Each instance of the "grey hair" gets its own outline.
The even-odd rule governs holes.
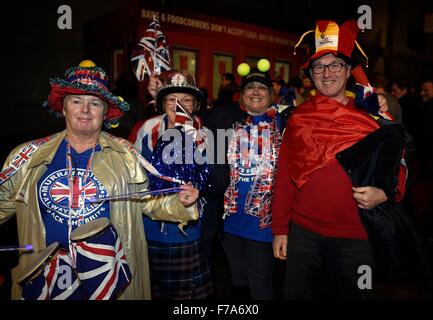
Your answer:
[[[71,98],[74,95],[69,95],[69,94],[65,96],[63,100],[63,109],[64,109],[67,103]],[[103,104],[104,109],[104,113],[105,115],[108,110],[108,104],[105,100],[101,99],[101,100]]]

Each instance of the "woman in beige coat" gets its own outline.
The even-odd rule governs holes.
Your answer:
[[[118,298],[122,299],[150,299],[150,291],[147,248],[141,214],[147,214],[153,219],[175,221],[181,224],[199,218],[195,203],[199,191],[187,185],[181,186],[182,190],[176,195],[136,200],[105,201],[96,205],[90,201],[92,196],[103,197],[127,194],[147,190],[148,180],[146,171],[140,164],[136,153],[128,142],[102,131],[103,124],[109,127],[117,124],[123,112],[129,110],[129,105],[120,98],[113,95],[107,89],[107,76],[104,70],[95,66],[93,62],[86,60],[77,67],[66,70],[65,79],[51,79],[51,89],[47,105],[52,112],[65,118],[66,130],[45,138],[26,143],[14,149],[7,159],[0,175],[0,225],[15,214],[17,218],[19,245],[32,244],[34,252],[21,252],[18,265],[12,272],[12,299],[20,299],[21,289],[17,281],[42,250],[55,241],[67,248],[70,243],[71,229],[82,223],[86,223],[97,218],[107,217],[118,233],[131,273],[130,282]]]

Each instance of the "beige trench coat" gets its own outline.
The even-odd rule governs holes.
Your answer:
[[[132,275],[132,281],[120,297],[120,299],[150,299],[150,285],[147,246],[141,214],[143,213],[156,220],[164,220],[182,223],[197,219],[199,214],[196,205],[186,208],[178,201],[177,195],[171,195],[148,200],[136,201],[110,201],[110,219],[112,224],[116,229],[123,246]],[[0,186],[0,224],[4,223],[7,219],[16,214],[19,244],[32,244],[36,253],[45,247],[45,229],[39,209],[37,194],[37,182],[44,173],[51,162],[60,144],[66,135],[66,130],[53,135],[49,141],[42,145],[38,149],[16,174]],[[135,155],[126,148],[102,132],[99,139],[101,151],[94,154],[91,165],[91,169],[94,174],[105,187],[109,195],[117,195],[132,192],[147,190],[148,180],[146,172],[140,165]],[[31,253],[21,253],[18,266],[12,270],[12,299],[20,299],[21,290],[16,281],[19,274],[33,258]],[[13,150],[4,164],[8,165],[14,155],[26,144],[22,144]]]

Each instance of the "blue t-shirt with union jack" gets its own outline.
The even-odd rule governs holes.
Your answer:
[[[68,182],[68,160],[66,156],[67,150],[67,141],[63,140],[56,153],[52,161],[48,166],[46,171],[38,182],[37,187],[39,206],[46,232],[46,246],[56,241],[60,243],[64,248],[68,248],[69,197],[70,193]],[[85,223],[98,218],[105,217],[109,218],[109,205],[108,201],[90,203],[89,200],[95,197],[99,198],[107,196],[107,191],[89,168],[87,179],[83,182],[87,165],[92,152],[92,148],[81,153],[77,153],[72,147],[70,148],[72,167],[72,173],[79,179],[75,189],[72,193],[73,197],[78,195],[84,195],[84,206],[82,210]],[[76,229],[78,221],[78,217],[73,217],[72,222],[72,230]],[[95,152],[102,150],[98,144],[95,149]]]
[[[224,232],[243,238],[263,242],[273,242],[273,237],[270,225],[263,229],[259,229],[258,217],[246,213],[244,209],[247,197],[252,185],[255,180],[255,176],[257,172],[257,163],[251,162],[240,163],[239,174],[237,205],[237,213],[227,216],[224,221],[223,226]],[[270,122],[273,120],[266,114],[261,114],[263,115],[251,116],[251,124],[245,128],[250,132],[254,129],[256,129],[260,122]],[[277,124],[280,130],[282,130],[282,118],[278,112],[276,115]],[[251,148],[250,144],[248,143],[242,147]]]

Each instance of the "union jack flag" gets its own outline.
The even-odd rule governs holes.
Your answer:
[[[59,181],[56,181],[50,191],[50,193],[53,199],[56,203],[60,203],[63,201],[68,199],[69,197],[69,187],[63,183]]]
[[[15,168],[19,168],[22,164],[29,160],[30,155],[37,149],[32,145],[22,151],[21,151],[18,153],[18,157],[14,158],[14,160],[12,164]]]
[[[80,176],[74,180],[72,192],[72,196],[71,207],[74,208],[78,208],[80,200],[83,201],[88,200],[94,198],[97,194],[97,188],[95,182],[91,180],[87,180],[87,184],[83,186],[82,184],[83,180]],[[53,185],[52,189],[50,191],[51,196],[56,203],[59,203],[63,201],[68,199],[70,195],[70,190],[68,185],[63,183],[60,181],[56,181]],[[83,193],[84,195],[84,199],[78,199]]]
[[[39,146],[51,139],[51,136],[39,139],[33,141],[29,144],[25,146],[13,157],[11,162],[6,166],[4,170],[0,172],[0,185],[7,181],[11,177],[16,173],[23,164],[29,160],[31,155],[37,150]]]
[[[164,133],[166,129],[167,125],[167,120],[166,115],[160,115],[149,119],[142,123],[140,127],[137,129],[137,133],[135,139],[131,141],[133,143],[136,150],[147,159],[150,160],[152,156],[153,152],[158,140]]]
[[[359,108],[363,109],[369,113],[374,116],[381,116],[388,120],[393,120],[392,115],[388,112],[383,112],[380,110],[379,97],[377,94],[376,89],[372,87],[363,69],[360,65],[358,65],[352,69],[351,73],[354,78],[356,82],[355,87],[355,105]]]
[[[171,62],[169,53],[166,42],[166,39],[161,29],[158,19],[155,16],[153,20],[150,24],[144,36],[138,44],[138,49],[134,50],[132,54],[131,61],[136,76],[139,81],[143,81],[146,74],[151,75],[158,75],[162,72],[171,70],[170,63]]]
[[[271,210],[272,190],[276,167],[281,140],[281,135],[276,120],[276,114],[271,110],[268,112],[271,117],[270,122],[266,121],[258,124],[256,132],[253,124],[249,123],[247,118],[247,124],[235,124],[235,133],[230,142],[227,155],[230,166],[230,184],[225,193],[224,198],[224,218],[238,212],[238,184],[240,181],[240,176],[244,168],[249,168],[251,163],[245,160],[252,159],[254,164],[255,171],[253,181],[246,196],[244,209],[244,213],[257,217],[259,220],[259,229],[267,228],[272,222]],[[251,154],[248,150],[244,156],[242,153],[243,146],[255,151]]]
[[[11,166],[10,166],[6,168],[1,172],[0,173],[0,184],[4,182],[10,178],[17,170]]]
[[[46,265],[41,273],[34,279],[25,282],[22,286],[22,291],[21,298],[24,300],[81,300],[82,298],[80,283],[72,266],[73,262],[71,258],[64,249],[60,249],[57,255]]]
[[[127,286],[131,280],[131,273],[120,241],[114,228],[110,225],[104,232],[87,240],[77,242],[74,246],[76,251],[76,267],[85,299],[94,300],[104,300],[115,299]]]

